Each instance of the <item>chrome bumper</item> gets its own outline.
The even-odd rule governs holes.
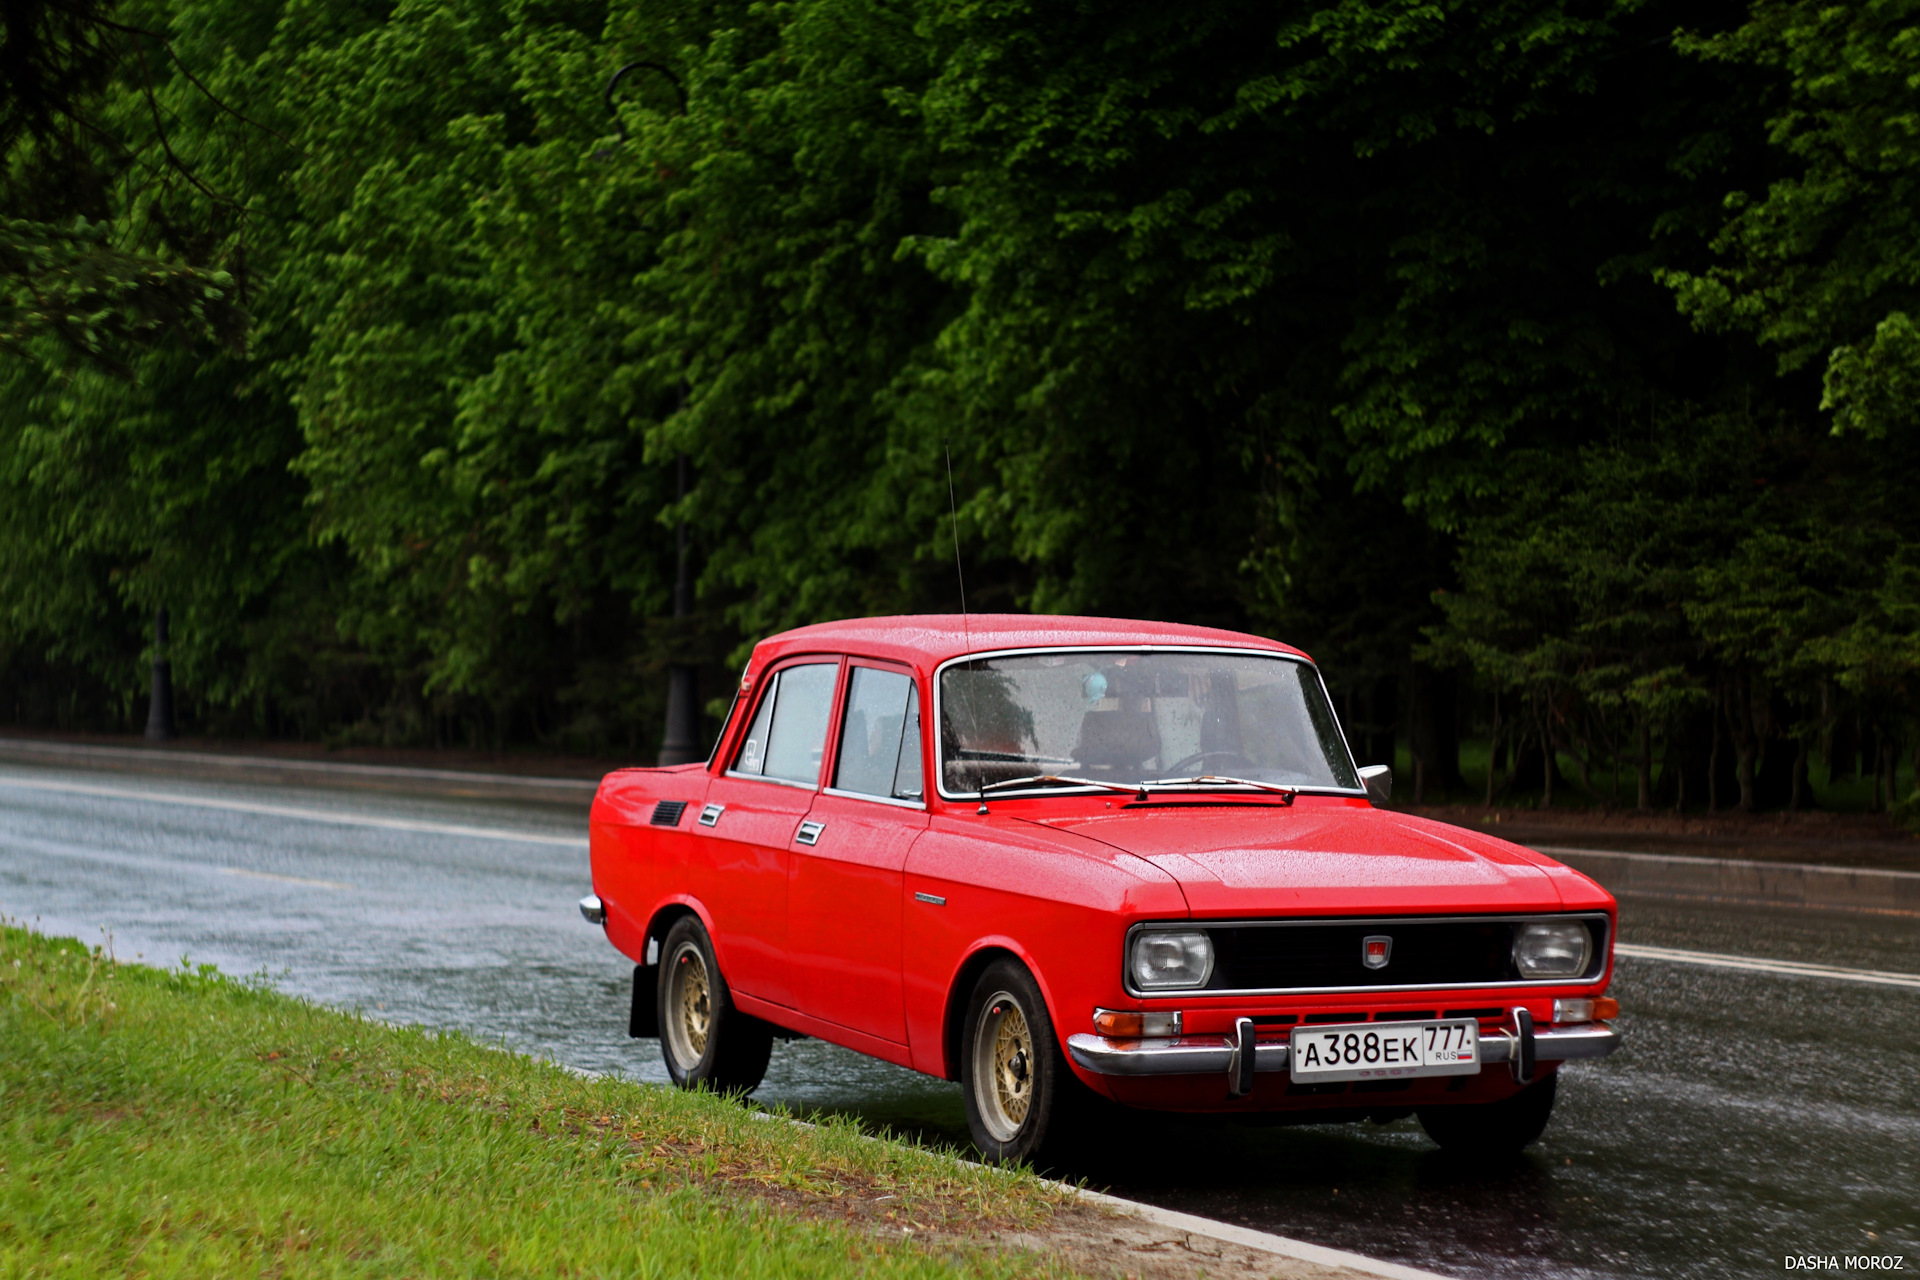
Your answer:
[[[1169,1039],[1112,1039],[1087,1033],[1069,1035],[1066,1047],[1074,1062],[1093,1073],[1117,1076],[1191,1075],[1239,1072],[1241,1050],[1237,1036],[1193,1036]],[[1603,1057],[1617,1049],[1620,1036],[1609,1023],[1596,1022],[1529,1030],[1537,1061],[1559,1061]],[[1517,1059],[1523,1033],[1516,1028],[1481,1033],[1480,1048],[1482,1063],[1508,1063]],[[1287,1041],[1263,1041],[1254,1044],[1253,1071],[1259,1073],[1281,1072],[1288,1069],[1290,1050]]]
[[[604,925],[606,918],[605,906],[596,894],[590,893],[579,900],[578,906],[583,917],[589,924]]]

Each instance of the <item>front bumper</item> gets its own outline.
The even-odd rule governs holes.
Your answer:
[[[1067,1049],[1074,1062],[1088,1071],[1109,1076],[1144,1076],[1226,1074],[1230,1093],[1238,1096],[1251,1090],[1251,1074],[1282,1072],[1289,1068],[1290,1046],[1285,1040],[1256,1041],[1251,1021],[1243,1020],[1239,1032],[1230,1036],[1194,1036],[1166,1039],[1114,1039],[1083,1032],[1068,1037]],[[1535,1029],[1530,1018],[1521,1018],[1500,1029],[1480,1033],[1481,1063],[1505,1063],[1522,1084],[1533,1077],[1533,1063],[1604,1057],[1618,1047],[1619,1035],[1608,1022],[1595,1022]],[[1251,1061],[1244,1050],[1251,1046]]]

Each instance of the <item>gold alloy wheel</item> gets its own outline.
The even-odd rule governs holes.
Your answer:
[[[1035,1052],[1031,1026],[1015,996],[1005,991],[997,993],[985,1003],[975,1037],[973,1083],[976,1101],[985,1126],[999,1142],[1011,1142],[1025,1123],[1033,1102]]]
[[[711,1005],[710,986],[706,963],[699,947],[690,940],[678,947],[671,961],[673,967],[669,989],[668,1031],[675,1054],[684,1069],[690,1071],[698,1064],[705,1054],[711,1027]]]

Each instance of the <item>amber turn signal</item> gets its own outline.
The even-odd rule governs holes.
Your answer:
[[[1181,1013],[1177,1011],[1163,1012],[1115,1011],[1096,1008],[1094,1015],[1094,1029],[1097,1034],[1111,1038],[1176,1037],[1181,1034]]]
[[[1554,1023],[1580,1023],[1598,1020],[1608,1020],[1618,1016],[1619,1006],[1617,999],[1610,997],[1556,999],[1554,1003]]]

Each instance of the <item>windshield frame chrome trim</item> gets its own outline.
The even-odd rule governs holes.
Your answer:
[[[1132,644],[1052,645],[986,650],[958,655],[936,664],[930,678],[931,727],[936,795],[943,801],[962,802],[977,799],[978,792],[949,792],[944,783],[944,740],[940,731],[942,706],[942,675],[951,666],[988,659],[1034,655],[1114,652],[1137,653],[1207,653],[1262,657],[1301,664],[1314,673],[1330,711],[1351,768],[1358,770],[1352,750],[1320,669],[1310,658],[1292,652],[1247,646],[1144,643]],[[1106,794],[1106,788],[1076,787],[1050,787],[990,793],[989,800],[1059,796],[1080,796]],[[1168,794],[1209,794],[1250,795],[1269,794],[1253,788],[1198,786],[1153,788]],[[1364,786],[1353,788],[1302,786],[1292,789],[1298,794],[1365,798]]]

